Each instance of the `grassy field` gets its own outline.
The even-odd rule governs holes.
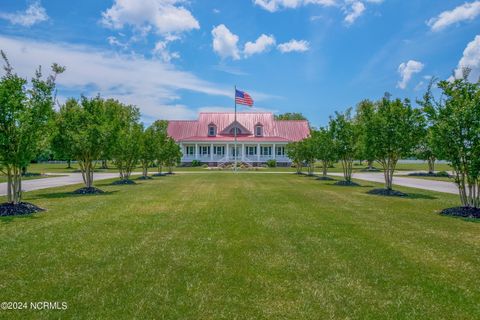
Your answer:
[[[90,319],[319,319],[325,318],[376,319],[478,319],[480,315],[480,279],[478,272],[480,261],[480,223],[437,215],[439,209],[459,205],[456,196],[404,188],[398,189],[411,193],[410,198],[387,198],[365,194],[374,184],[361,181],[363,187],[344,187],[302,176],[283,174],[192,174],[184,173],[143,182],[133,186],[109,186],[107,181],[97,184],[108,193],[94,196],[75,196],[68,194],[75,186],[27,193],[25,199],[49,210],[43,213],[27,217],[0,218],[0,292],[1,301],[64,301],[68,303],[67,311],[0,311],[0,318],[18,319],[67,318]]]
[[[40,176],[32,176],[22,177],[22,180],[28,180],[39,179],[55,177],[61,176],[61,174],[57,175],[53,175],[45,176],[44,175]],[[7,182],[7,177],[5,175],[1,175],[0,173],[0,183],[5,182]]]

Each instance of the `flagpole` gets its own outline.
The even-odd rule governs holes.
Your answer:
[[[235,107],[234,118],[235,127],[234,125],[234,171],[237,172],[237,156],[238,158],[237,151],[238,151],[237,146],[237,128],[236,124],[237,120],[237,112],[236,93],[236,84],[234,87],[234,103]]]

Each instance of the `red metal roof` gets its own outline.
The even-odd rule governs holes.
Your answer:
[[[308,122],[304,120],[274,120],[273,113],[263,112],[237,112],[237,121],[252,133],[251,135],[241,135],[237,137],[238,141],[254,142],[255,141],[265,141],[280,142],[299,141],[309,136],[310,131]],[[233,141],[234,137],[231,135],[223,135],[220,133],[234,121],[234,112],[201,112],[198,120],[177,120],[169,121],[167,133],[177,142],[188,141]],[[253,136],[255,125],[260,124],[263,126],[263,137],[257,137]],[[213,137],[208,136],[208,126],[213,123],[217,128],[217,136]]]

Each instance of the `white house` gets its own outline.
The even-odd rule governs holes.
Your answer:
[[[188,163],[197,160],[213,166],[223,163],[231,162],[235,160],[257,165],[274,158],[279,164],[288,164],[292,161],[285,155],[285,147],[289,142],[301,140],[309,136],[310,129],[307,120],[275,120],[273,113],[263,112],[238,112],[236,123],[234,112],[201,112],[197,120],[177,120],[169,121],[168,133],[181,147],[183,154],[182,163]],[[235,147],[234,129],[237,133],[237,147]]]

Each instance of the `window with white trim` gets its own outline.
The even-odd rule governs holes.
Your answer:
[[[225,153],[225,146],[214,146],[213,151],[215,155],[224,155]]]
[[[195,153],[195,146],[189,145],[191,146],[186,146],[186,154],[189,155],[194,155]]]
[[[279,156],[284,156],[285,154],[285,147],[283,146],[277,146],[276,149],[276,155]]]
[[[272,147],[270,146],[261,146],[260,151],[261,151],[261,155],[264,156],[271,156],[272,154]]]
[[[257,153],[257,147],[255,146],[246,146],[246,155],[256,155]]]
[[[200,155],[209,155],[210,153],[210,146],[201,146],[200,149]]]

